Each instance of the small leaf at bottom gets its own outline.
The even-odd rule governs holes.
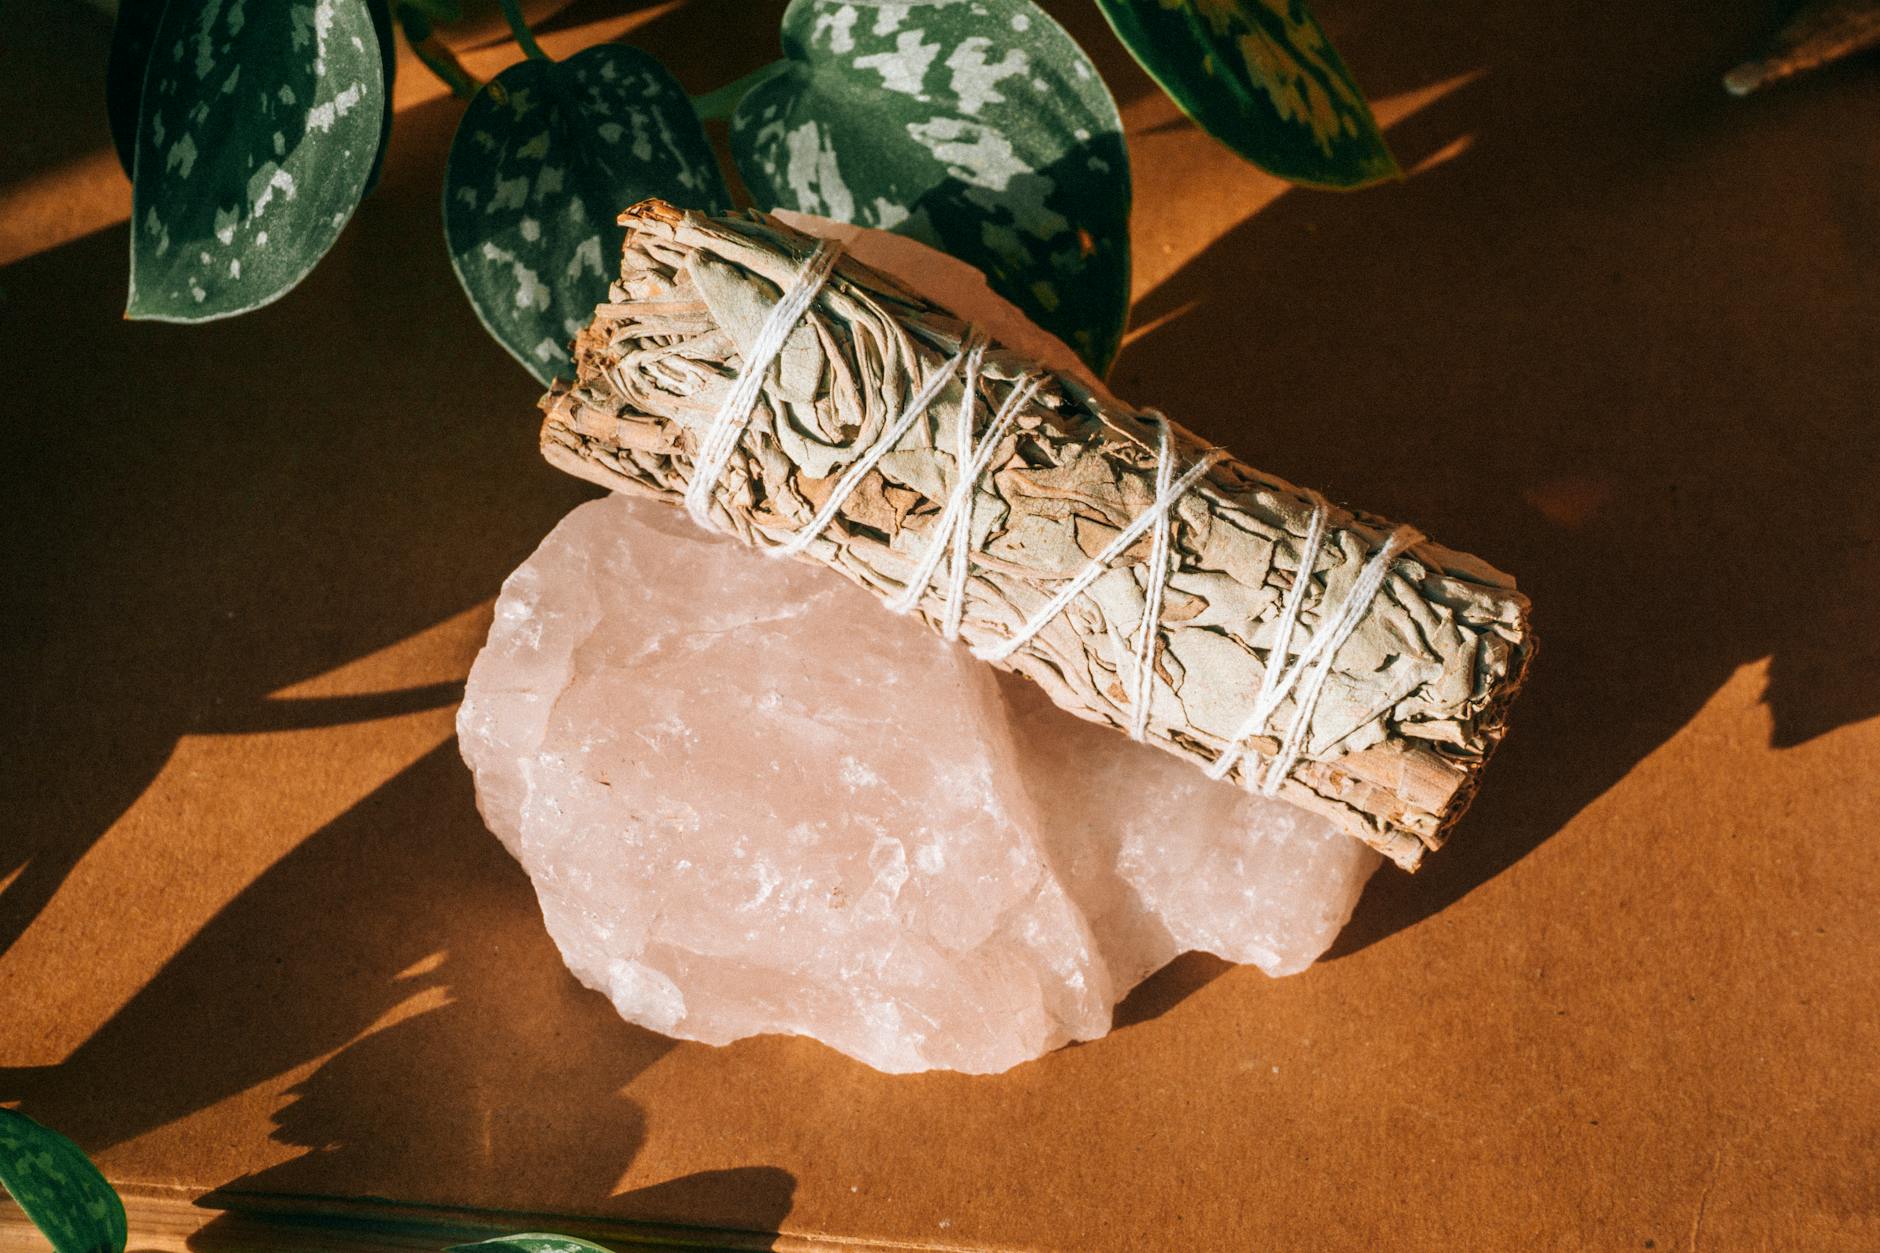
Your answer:
[[[452,1246],[444,1253],[539,1253],[611,1253],[602,1246],[573,1237],[543,1233],[524,1233],[515,1235],[503,1236],[476,1243]]]
[[[126,1215],[119,1197],[88,1158],[71,1140],[14,1111],[0,1107],[0,1182],[59,1253],[122,1253],[127,1239]]]

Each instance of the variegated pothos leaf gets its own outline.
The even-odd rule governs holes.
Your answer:
[[[482,89],[468,107],[452,143],[445,179],[445,230],[454,268],[483,325],[543,384],[573,368],[568,343],[605,297],[625,237],[616,215],[641,199],[657,195],[681,206],[717,212],[729,207],[729,194],[690,100],[667,71],[651,56],[625,45],[601,44],[559,62],[532,59],[510,66]]]
[[[451,1246],[445,1253],[551,1253],[611,1253],[605,1247],[579,1238],[547,1233],[523,1233],[498,1237],[476,1243]]]
[[[362,195],[370,195],[379,183],[388,151],[395,111],[393,107],[396,71],[398,59],[391,0],[367,0],[368,6],[379,48],[382,71],[383,100],[387,103],[383,111],[377,148]]]
[[[169,0],[157,35],[142,89],[133,184],[129,318],[197,322],[242,313],[277,299],[304,278],[337,238],[360,200],[379,148],[386,102],[379,42],[366,0]]]
[[[142,87],[157,29],[165,7],[165,0],[119,0],[106,74],[107,118],[121,165],[127,178],[133,175],[138,116]],[[367,0],[378,42],[383,76],[384,100],[391,101],[397,60],[390,0]],[[394,112],[389,106],[383,113],[378,150],[367,182],[367,194],[376,185],[385,158]]]
[[[133,174],[140,99],[145,73],[165,6],[165,0],[119,0],[106,72],[106,99],[107,119],[121,166],[127,178]]]
[[[1329,187],[1356,187],[1397,176],[1399,171],[1363,95],[1302,0],[1097,0],[1124,45],[1191,119],[1253,164],[1290,181]]]
[[[846,0],[794,0],[782,21],[788,69],[753,88],[738,105],[732,120],[732,155],[760,207],[784,207],[907,234],[979,266],[993,288],[1065,341],[1101,374],[1118,349],[1128,307],[1130,173],[1118,110],[1092,64],[1066,32],[1030,0]]]
[[[93,1164],[71,1140],[14,1111],[0,1107],[0,1182],[59,1253],[122,1253],[127,1239],[126,1216],[120,1199]]]

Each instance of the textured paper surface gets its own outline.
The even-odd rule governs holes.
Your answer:
[[[975,483],[960,637],[980,646],[1007,640],[1155,500],[1156,436],[1148,419],[1009,348],[972,308],[944,310],[914,291],[921,265],[904,285],[848,259],[787,338],[713,500],[714,523],[760,548],[794,538],[861,454],[881,440],[917,390],[961,350],[971,318],[993,335],[972,400],[983,427],[1002,406],[1027,396]],[[1393,562],[1382,589],[1341,649],[1302,739],[1302,755],[1278,792],[1414,869],[1467,805],[1533,652],[1527,603],[1507,577],[1478,559],[1422,541]],[[613,489],[677,502],[694,474],[699,441],[732,390],[764,321],[814,244],[785,223],[681,213],[656,200],[631,208],[620,280],[576,342],[577,380],[544,398],[543,453],[553,464]],[[1146,741],[1203,766],[1227,751],[1276,658],[1296,655],[1343,603],[1390,524],[1333,507],[1306,593],[1303,628],[1281,641],[1282,604],[1299,573],[1314,500],[1295,486],[1227,456],[1170,509],[1172,569],[1159,611],[1148,679]],[[956,378],[860,482],[804,554],[891,601],[917,570],[960,469],[953,424],[965,394]],[[1003,664],[1037,682],[1061,708],[1090,720],[1126,727],[1138,695],[1134,646],[1148,609],[1150,541],[1145,535]],[[1301,717],[1299,700],[1287,696],[1228,776],[1252,784],[1279,750],[1278,735]],[[927,583],[917,608],[932,626],[945,617],[945,571]],[[1184,468],[1205,454],[1203,441],[1176,426],[1173,457]]]
[[[475,324],[438,241],[438,175],[459,108],[407,63],[387,179],[307,286],[259,315],[185,331],[121,321],[128,195],[100,121],[105,28],[87,5],[13,0],[0,83],[23,123],[0,146],[7,387],[0,401],[7,707],[0,724],[0,926],[0,1096],[74,1135],[117,1180],[662,1219],[957,1249],[1300,1248],[1870,1249],[1875,1245],[1880,973],[1875,934],[1880,591],[1879,394],[1872,68],[1850,64],[1740,102],[1714,85],[1769,29],[1757,6],[1600,10],[1609,22],[1461,0],[1412,22],[1381,6],[1316,5],[1414,173],[1405,185],[1352,196],[1287,194],[1175,119],[1082,1],[1054,6],[1118,86],[1137,163],[1138,326],[1113,379],[1120,395],[1153,399],[1208,438],[1317,472],[1322,486],[1504,562],[1545,609],[1546,650],[1489,788],[1421,873],[1377,877],[1333,959],[1287,981],[1188,960],[1142,989],[1111,1036],[992,1080],[879,1077],[807,1043],[677,1048],[628,1027],[562,968],[525,879],[479,821],[451,736],[452,703],[500,581],[588,489],[539,462],[530,406],[539,390]],[[774,56],[775,5],[692,2],[633,11],[631,37],[706,91]],[[622,32],[623,19],[548,34],[552,55]],[[1260,390],[1224,396],[1212,376],[1233,353]],[[468,59],[486,77],[517,54],[506,41]]]

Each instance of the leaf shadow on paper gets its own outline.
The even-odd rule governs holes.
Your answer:
[[[543,929],[528,880],[481,826],[454,743],[445,743],[304,841],[238,895],[111,1019],[60,1065],[33,1072],[0,1071],[0,1093],[96,1152],[167,1125],[283,1074],[305,1071],[274,1116],[273,1141],[297,1153],[281,1163],[226,1181],[221,1191],[239,1215],[242,1194],[304,1197],[373,1195],[473,1203],[480,1198],[554,1198],[567,1213],[774,1232],[790,1211],[795,1179],[770,1166],[706,1171],[616,1195],[616,1185],[644,1142],[644,1115],[623,1090],[673,1042],[621,1022],[605,999],[576,986]],[[213,1224],[192,1247],[221,1248]]]
[[[0,487],[11,633],[0,659],[15,704],[0,724],[8,806],[0,849],[0,950],[31,926],[75,868],[150,788],[184,739],[345,726],[450,707],[459,683],[300,699],[274,695],[402,642],[478,606],[587,488],[541,465],[534,448],[534,384],[483,337],[451,276],[440,241],[430,263],[412,262],[413,243],[436,236],[435,174],[458,110],[445,101],[400,115],[400,158],[337,249],[291,298],[247,317],[191,329],[120,322],[125,227],[102,230],[0,270],[12,345],[10,391],[28,400],[0,414]],[[616,1194],[645,1137],[643,1114],[624,1089],[672,1044],[622,1022],[603,998],[575,984],[547,939],[529,883],[477,819],[464,766],[446,742],[303,839],[231,900],[58,1066],[0,1066],[0,1093],[98,1153],[172,1126],[288,1074],[292,1099],[274,1115],[281,1163],[224,1183],[231,1189],[344,1196],[446,1180],[452,1193],[557,1197],[574,1214],[775,1232],[792,1210],[795,1179],[768,1165],[704,1171]],[[101,937],[166,903],[128,899],[124,916],[95,922]],[[164,819],[181,834],[189,814]]]
[[[0,49],[0,59],[11,71],[0,85],[0,110],[15,118],[31,118],[31,124],[10,126],[7,142],[0,154],[0,193],[93,152],[116,162],[105,125],[104,102],[111,19],[87,5],[58,3],[53,0],[20,0],[9,8],[8,39]],[[51,99],[83,102],[79,108],[46,108]]]
[[[1488,789],[1449,849],[1419,876],[1380,875],[1339,951],[1351,952],[1439,911],[1531,851],[1679,729],[1736,668],[1768,658],[1772,743],[1786,748],[1880,712],[1871,624],[1880,618],[1871,418],[1854,403],[1880,386],[1848,350],[1849,327],[1874,322],[1873,293],[1822,293],[1840,272],[1759,233],[1752,181],[1700,221],[1627,218],[1625,188],[1676,175],[1680,150],[1740,133],[1720,102],[1700,133],[1654,126],[1637,93],[1600,103],[1574,75],[1614,76],[1605,32],[1546,27],[1510,61],[1391,133],[1407,165],[1469,133],[1478,147],[1398,187],[1347,197],[1292,193],[1237,228],[1141,302],[1137,324],[1193,306],[1126,349],[1115,383],[1272,469],[1401,517],[1517,571],[1537,601],[1544,653]],[[441,104],[404,113],[385,185],[302,293],[247,319],[191,330],[117,326],[124,228],[80,240],[4,271],[16,397],[0,430],[11,597],[23,603],[4,657],[21,712],[0,722],[11,785],[0,878],[0,943],[30,923],[71,868],[146,789],[184,735],[326,725],[435,707],[453,698],[449,685],[291,708],[269,694],[388,646],[479,603],[582,490],[537,465],[528,415],[535,389],[479,332],[442,262],[410,259],[435,228],[435,174],[457,110]],[[370,1176],[547,1168],[556,1130],[517,1117],[515,1094],[562,1091],[582,1110],[595,1212],[740,1215],[754,1227],[788,1215],[793,1184],[782,1171],[713,1172],[611,1197],[643,1139],[640,1114],[620,1090],[669,1048],[572,985],[535,922],[524,950],[490,950],[494,921],[534,918],[526,883],[473,816],[465,774],[445,745],[321,829],[236,898],[65,1063],[43,1071],[0,1071],[0,1093],[98,1150],[186,1118],[286,1072],[305,1069],[275,1134],[292,1159],[240,1182],[266,1188],[372,1189]],[[1375,94],[1406,89],[1464,68],[1469,48],[1444,45],[1483,5],[1423,33],[1379,15],[1344,44]],[[1190,957],[1146,982],[1118,1014],[1124,1024],[1165,1012],[1222,968]],[[539,1041],[559,1029],[599,1059],[562,1074]],[[1858,239],[1857,191],[1817,217]],[[315,398],[349,376],[366,379],[347,411]],[[1689,102],[1711,82],[1643,77]],[[1760,245],[1753,293],[1728,286]],[[369,314],[338,287],[369,290]]]
[[[1820,114],[1800,95],[1744,105],[1722,96],[1713,75],[1761,29],[1757,5],[1724,15],[1652,13],[1617,46],[1604,25],[1561,13],[1510,24],[1474,3],[1425,31],[1386,6],[1346,5],[1352,28],[1333,33],[1378,97],[1472,70],[1471,29],[1495,30],[1489,70],[1390,131],[1405,166],[1450,154],[1404,184],[1347,196],[1292,191],[1229,231],[1140,301],[1133,322],[1148,329],[1127,348],[1112,382],[1121,395],[1155,403],[1269,470],[1394,517],[1516,573],[1534,602],[1539,658],[1483,792],[1444,850],[1417,876],[1380,872],[1332,955],[1351,954],[1446,907],[1533,851],[1681,729],[1739,668],[1766,665],[1770,745],[1787,749],[1880,713],[1880,435],[1871,400],[1880,390],[1880,290],[1851,278],[1875,270],[1872,184],[1783,177],[1785,136]],[[1823,231],[1787,237],[1766,206],[1808,194]],[[1716,147],[1734,146],[1736,181],[1715,187]],[[1706,839],[1707,832],[1640,830],[1639,839]],[[1700,193],[1655,194],[1676,179],[1699,183]]]
[[[127,241],[122,227],[79,240],[0,270],[0,311],[8,318],[12,395],[33,398],[0,411],[0,546],[9,576],[0,590],[11,631],[0,665],[16,714],[0,721],[0,767],[12,808],[0,824],[0,954],[24,934],[95,842],[144,795],[184,735],[235,735],[355,724],[455,704],[456,684],[328,698],[278,698],[271,694],[395,644],[483,601],[561,512],[590,492],[543,467],[533,449],[534,384],[491,354],[447,266],[412,263],[413,242],[436,239],[436,180],[461,106],[438,100],[399,116],[394,161],[335,251],[287,301],[240,319],[194,328],[120,324]],[[22,141],[0,150],[0,189],[109,150],[100,99],[111,25],[106,15],[50,0],[26,0],[15,24],[33,36],[0,45],[0,82],[14,101],[53,101]],[[636,28],[633,41],[686,72],[700,91],[749,69],[746,43],[720,37],[729,6],[701,0],[663,10]],[[349,414],[319,401],[335,359],[378,387]],[[46,410],[83,378],[109,381],[69,429]],[[576,3],[551,8],[556,29],[616,17],[631,5]],[[774,15],[749,10],[740,19],[774,35]],[[492,38],[508,38],[494,16],[483,21]],[[351,284],[351,299],[317,294]]]

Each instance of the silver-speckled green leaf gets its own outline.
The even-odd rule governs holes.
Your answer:
[[[170,0],[159,28],[142,92],[133,183],[129,318],[193,322],[240,314],[271,302],[295,286],[331,247],[360,200],[379,148],[386,103],[379,43],[366,0]]]
[[[397,53],[391,0],[367,0],[368,6],[379,48],[382,71],[383,100],[388,104],[383,111],[378,144],[362,196],[369,195],[379,183],[387,154],[395,111],[390,105],[394,98]]]
[[[108,122],[120,163],[127,177],[133,173],[139,104],[146,69],[166,0],[119,0],[106,72],[106,105]]]
[[[1348,189],[1394,177],[1400,172],[1361,92],[1302,0],[1098,0],[1099,6],[1131,53],[1191,119],[1254,165],[1293,182]]]
[[[486,85],[469,105],[453,140],[444,181],[445,236],[457,274],[483,325],[543,384],[573,368],[567,345],[605,297],[624,239],[617,214],[642,199],[658,195],[680,206],[717,212],[729,206],[729,193],[691,102],[669,73],[650,55],[625,45],[601,44],[557,63],[533,58],[511,66]]]
[[[14,1111],[0,1108],[0,1181],[58,1253],[122,1253],[127,1239],[126,1216],[121,1200],[84,1153],[69,1139]]]
[[[611,1253],[602,1246],[578,1238],[544,1233],[525,1233],[495,1238],[477,1243],[452,1246],[444,1253]]]
[[[900,4],[794,0],[782,21],[788,69],[753,88],[738,105],[732,121],[732,149],[741,174],[758,202],[905,233],[979,266],[996,290],[1073,347],[1099,373],[1107,369],[1119,346],[1128,306],[1130,173],[1118,110],[1093,66],[1069,35],[1030,0],[930,0]]]

